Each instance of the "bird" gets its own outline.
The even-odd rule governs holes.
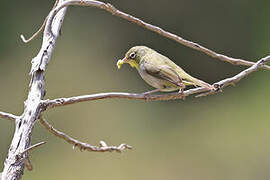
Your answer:
[[[148,47],[144,46],[134,46],[127,51],[124,58],[117,61],[117,66],[119,70],[123,64],[128,63],[132,67],[137,69],[139,73],[143,80],[151,86],[155,88],[154,90],[146,92],[145,94],[150,94],[156,92],[166,92],[179,91],[180,94],[182,94],[186,86],[199,86],[204,88],[210,91],[215,91],[216,89],[214,86],[207,83],[192,76],[187,73],[179,66],[167,57],[152,49]]]

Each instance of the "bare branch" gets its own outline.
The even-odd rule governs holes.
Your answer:
[[[230,78],[227,78],[216,83],[214,85],[220,88],[223,88],[230,85],[234,85],[240,81],[243,78],[253,72],[256,71],[266,63],[269,61],[270,61],[270,56],[266,56],[260,60],[252,66],[236,75]],[[197,95],[196,97],[200,97],[210,95],[215,93],[217,92],[208,92]]]
[[[32,146],[31,146],[28,148],[24,150],[24,151],[17,155],[17,158],[20,159],[20,157],[21,157],[25,154],[34,149],[46,143],[47,142],[41,142],[36,144]]]
[[[0,111],[0,117],[8,120],[17,121],[15,120],[19,118],[20,117],[9,113],[3,112]]]
[[[198,97],[217,93],[219,91],[210,91],[210,92],[206,89],[199,87],[200,88],[195,88],[184,91],[182,95],[178,93],[170,93],[155,95],[149,94],[151,95],[146,96],[142,93],[132,93],[118,92],[100,93],[89,95],[76,96],[67,98],[60,98],[52,100],[43,100],[41,105],[45,108],[43,109],[50,108],[72,104],[80,102],[91,101],[103,99],[118,98],[124,99],[143,100],[152,101],[165,100],[182,99],[190,95],[199,93],[206,92],[197,96]],[[220,90],[229,85],[233,85],[240,81],[243,78],[253,72],[257,70],[266,63],[270,60],[270,56],[268,56],[263,58],[249,68],[230,78],[225,79],[215,83],[213,84]]]
[[[36,121],[39,117],[42,109],[41,110],[40,101],[44,98],[45,92],[45,70],[48,63],[50,59],[55,46],[56,41],[60,33],[60,31],[65,14],[67,8],[64,8],[60,11],[53,17],[54,19],[52,26],[51,25],[53,34],[49,32],[44,31],[43,39],[41,47],[39,52],[37,56],[32,59],[32,65],[30,74],[31,78],[28,95],[25,102],[24,111],[16,123],[16,129],[14,132],[13,138],[6,158],[2,175],[2,179],[9,180],[18,180],[22,177],[25,165],[25,161],[17,161],[17,155],[27,149],[30,145],[31,141],[31,137],[33,128]],[[60,2],[65,0],[59,0]]]
[[[20,37],[24,43],[28,43],[29,42],[39,35],[41,33],[45,26],[47,20],[47,16],[44,21],[43,22],[43,23],[40,27],[30,38],[26,39],[22,33],[20,36]]]
[[[20,37],[24,43],[28,43],[29,42],[39,35],[41,33],[45,26],[47,21],[48,15],[43,22],[43,23],[39,29],[37,29],[39,30],[35,32],[30,38],[26,40],[23,34],[20,35]],[[59,1],[60,0],[56,0],[52,9],[54,9],[57,5]]]
[[[131,149],[132,147],[126,144],[122,144],[118,146],[108,146],[104,141],[100,141],[100,146],[95,146],[85,143],[84,143],[73,138],[72,138],[64,133],[59,131],[56,129],[51,125],[42,117],[40,117],[40,123],[50,132],[56,136],[60,138],[73,145],[73,148],[78,147],[81,151],[84,150],[95,152],[110,152],[114,151],[119,152],[123,151],[125,149]]]
[[[48,25],[46,31],[50,32],[51,30],[51,26],[53,19],[54,15],[60,10],[65,7],[72,5],[83,6],[90,6],[99,8],[109,12],[113,15],[120,17],[145,28],[167,38],[171,39],[183,45],[201,52],[213,58],[219,59],[219,60],[230,63],[234,65],[238,65],[251,66],[255,64],[256,63],[245,60],[236,58],[229,57],[222,54],[216,53],[216,52],[205,47],[197,43],[187,40],[186,40],[181,37],[167,31],[166,31],[159,27],[145,22],[140,19],[116,9],[113,5],[99,1],[89,0],[67,0],[62,3],[59,4],[56,8],[51,11],[51,13],[53,13],[48,20]],[[270,70],[270,66],[264,65],[261,67],[267,70]]]
[[[26,149],[22,152],[16,155],[16,159],[14,163],[13,164],[13,165],[18,164],[22,162],[24,162],[26,166],[26,167],[30,172],[33,168],[31,162],[29,158],[29,154],[28,156],[29,151],[30,151],[46,143],[47,142],[42,142],[38,143]]]

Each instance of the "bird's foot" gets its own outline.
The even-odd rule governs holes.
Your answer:
[[[185,88],[180,88],[178,94],[179,92],[179,94],[183,100],[185,100],[184,89]]]
[[[144,93],[143,94],[143,95],[145,99],[146,102],[149,102],[150,100],[150,94],[152,93],[146,92]]]
[[[151,91],[149,91],[142,93],[147,103],[148,102],[150,101],[151,94],[157,92],[161,91],[159,90],[161,89],[155,89]]]
[[[223,85],[217,84],[217,83],[213,85],[215,89],[214,92],[222,92],[222,89],[221,89]]]

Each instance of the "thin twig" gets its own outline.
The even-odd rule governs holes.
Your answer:
[[[30,146],[30,147],[26,149],[22,152],[16,155],[16,161],[12,164],[17,164],[23,161],[24,161],[26,166],[27,170],[31,171],[33,168],[33,167],[29,158],[29,154],[28,156],[29,151],[31,151],[36,148],[46,143],[47,142],[41,142],[36,144],[32,146]]]
[[[205,47],[197,43],[184,39],[183,38],[179,36],[169,32],[157,26],[147,23],[142,20],[131,15],[121,11],[117,9],[112,5],[108,3],[107,4],[103,2],[99,1],[89,0],[68,0],[61,3],[50,12],[53,13],[48,20],[48,24],[45,31],[51,32],[51,25],[55,14],[64,7],[71,6],[69,5],[86,6],[90,6],[99,8],[109,12],[113,15],[120,17],[145,28],[167,38],[171,39],[183,45],[196,50],[202,52],[211,57],[226,62],[230,63],[234,65],[238,65],[251,66],[255,64],[256,63],[241,59],[229,57],[225,55],[217,53],[216,52]],[[264,65],[261,67],[267,70],[270,70],[270,66]]]
[[[244,70],[238,74],[230,78],[227,78],[216,83],[214,85],[220,88],[220,89],[226,87],[230,85],[234,85],[238,82],[243,78],[253,72],[256,71],[266,63],[270,61],[270,56],[266,56],[257,62],[252,66],[247,69]],[[208,92],[197,95],[196,97],[200,97],[210,95],[215,93],[217,92]]]
[[[25,38],[23,34],[20,35],[20,37],[24,43],[28,43],[29,42],[39,35],[41,33],[45,26],[46,25],[47,17],[46,17],[44,21],[43,22],[43,23],[40,27],[30,38],[26,39]]]
[[[3,112],[0,111],[0,117],[5,119],[14,121],[20,117],[9,113]]]
[[[24,154],[29,152],[30,151],[31,151],[36,148],[46,143],[47,142],[41,142],[36,144],[32,146],[31,146],[28,148],[24,150],[24,151],[17,155],[18,156],[23,156]]]
[[[40,117],[40,122],[46,129],[57,137],[58,137],[73,145],[73,148],[78,147],[81,151],[84,150],[96,152],[111,152],[113,151],[120,152],[126,149],[131,149],[132,147],[126,144],[122,144],[118,146],[108,146],[104,141],[100,141],[100,146],[95,146],[85,143],[82,142],[75,139],[56,129],[51,125],[42,117]]]
[[[20,35],[20,37],[24,43],[28,43],[29,42],[39,35],[41,33],[45,26],[47,21],[48,15],[44,20],[42,24],[38,30],[28,39],[26,40],[23,34]],[[54,9],[57,5],[59,1],[60,0],[56,0],[52,9]]]
[[[182,99],[190,95],[199,93],[206,92],[205,94],[201,94],[196,97],[198,97],[213,94],[214,94],[221,91],[210,91],[210,92],[206,89],[199,87],[200,88],[195,88],[184,91],[182,95],[178,93],[168,93],[164,94],[152,95],[151,94],[146,96],[142,93],[132,93],[118,92],[100,93],[88,95],[77,96],[66,98],[60,98],[52,100],[47,99],[42,101],[42,106],[43,104],[44,109],[67,105],[76,103],[81,102],[98,100],[102,99],[117,98],[127,99],[140,100],[154,101],[161,100],[165,100]],[[220,90],[230,85],[233,85],[240,81],[243,78],[251,73],[255,71],[269,61],[270,61],[270,56],[268,56],[263,58],[256,63],[252,66],[236,75],[230,78],[227,78],[213,84]]]

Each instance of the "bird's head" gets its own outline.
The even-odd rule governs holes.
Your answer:
[[[129,49],[129,51],[124,55],[126,56],[122,59],[118,60],[117,65],[118,69],[120,69],[122,65],[122,64],[127,63],[132,67],[135,67],[137,70],[139,67],[139,65],[141,61],[146,54],[151,51],[151,49],[145,46],[136,46]]]

